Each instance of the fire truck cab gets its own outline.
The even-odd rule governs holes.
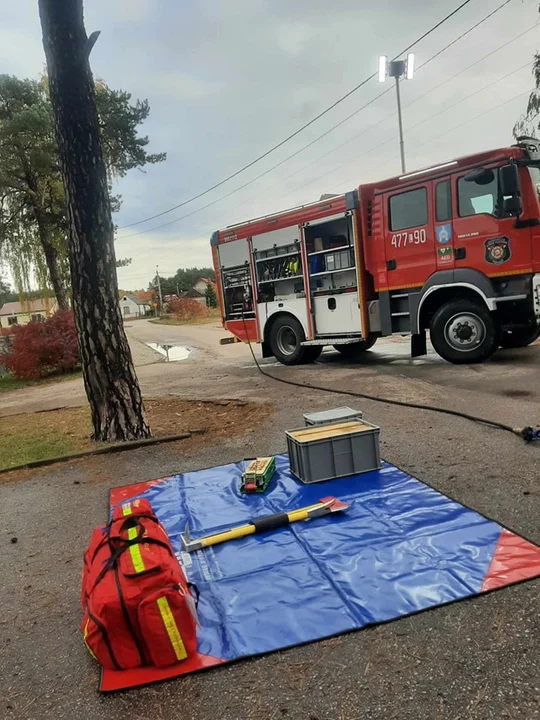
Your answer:
[[[499,347],[520,347],[532,343],[540,334],[540,141],[521,137],[513,147],[483,152],[398,177],[360,186],[351,192],[226,228],[213,234],[211,241],[223,326],[242,341],[261,342],[264,357],[273,355],[285,365],[314,361],[325,345],[332,345],[347,357],[354,357],[372,347],[378,338],[395,334],[410,334],[412,356],[426,354],[426,330],[438,355],[455,364],[486,361]]]

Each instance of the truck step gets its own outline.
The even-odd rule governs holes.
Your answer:
[[[305,341],[300,344],[303,346],[317,346],[334,345],[338,345],[353,344],[361,341],[363,339],[361,337],[353,338],[347,338],[339,337],[335,338],[329,337],[324,338],[317,338],[319,339]]]

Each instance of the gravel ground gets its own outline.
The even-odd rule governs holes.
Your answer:
[[[277,410],[265,426],[240,437],[208,444],[199,453],[185,454],[181,442],[49,468],[0,483],[0,576],[0,717],[10,720],[98,720],[122,716],[135,720],[281,720],[393,720],[531,720],[540,716],[539,581],[533,581],[373,628],[145,688],[104,696],[97,693],[98,669],[83,647],[78,630],[80,615],[78,600],[81,558],[92,527],[105,519],[108,487],[284,450],[284,429],[302,424],[301,413],[344,404],[361,407],[367,419],[382,426],[382,452],[385,459],[540,544],[540,489],[538,481],[540,446],[525,445],[514,436],[452,417],[287,387],[258,375],[242,355],[210,359],[202,353],[192,361],[206,366],[204,374],[190,364],[158,366],[168,392],[204,397],[239,397],[270,401]],[[323,362],[304,368],[269,367],[276,375],[469,411],[516,425],[540,421],[538,370],[540,347],[502,354],[483,366],[455,368],[430,357],[422,363],[408,361],[403,350],[386,347],[356,366],[340,361],[336,355],[323,355]]]

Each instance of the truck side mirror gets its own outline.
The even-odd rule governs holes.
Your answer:
[[[503,202],[503,211],[505,216],[512,216],[517,217],[521,214],[523,209],[521,197],[516,195],[505,199]]]
[[[500,186],[503,197],[510,197],[514,198],[519,196],[519,179],[518,168],[516,164],[511,164],[500,167]]]

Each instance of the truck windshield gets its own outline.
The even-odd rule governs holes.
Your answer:
[[[528,169],[534,186],[535,187],[540,201],[540,166],[529,166]]]
[[[498,195],[499,194],[498,177],[496,173],[493,173],[493,180],[487,184],[479,184],[473,181],[467,181],[464,176],[458,180],[458,195],[459,215],[463,217],[481,214],[489,214],[496,215]]]

